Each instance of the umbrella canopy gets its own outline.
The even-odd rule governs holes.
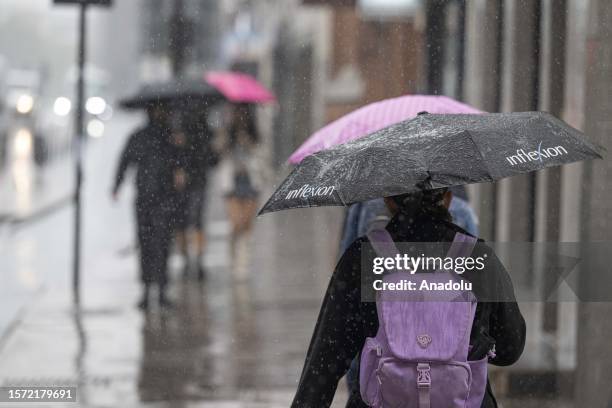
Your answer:
[[[420,112],[426,111],[430,113],[440,114],[483,113],[477,109],[445,96],[425,95],[409,95],[385,100],[367,105],[348,114],[322,128],[305,141],[288,159],[289,163],[296,164],[303,160],[306,156],[339,144],[354,140],[399,122],[414,118]]]
[[[274,95],[252,76],[244,73],[228,71],[218,71],[216,72],[210,72],[205,75],[205,80],[212,86],[225,96],[230,102],[239,103],[261,103],[272,102],[276,100]]]
[[[600,157],[597,147],[584,138],[583,134],[552,115],[542,112],[523,112],[519,113],[420,115],[412,120],[399,123],[357,140],[333,147],[306,157],[283,182],[261,210],[260,214],[285,209],[329,205],[348,205],[356,202],[415,191],[421,185],[428,189],[492,181],[553,166]]]
[[[215,102],[222,99],[222,95],[214,88],[204,81],[186,80],[173,80],[171,81],[159,82],[147,84],[141,87],[137,94],[120,101],[120,105],[126,109],[141,109],[156,104],[166,104],[184,101],[188,102],[195,101],[210,103]]]

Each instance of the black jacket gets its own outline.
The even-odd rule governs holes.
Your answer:
[[[167,128],[150,124],[131,135],[121,154],[116,173],[113,191],[117,192],[124,180],[128,169],[134,167],[136,171],[136,179],[137,201],[140,205],[154,205],[174,194],[174,170],[184,166],[184,161],[169,142],[169,132]]]
[[[378,329],[378,321],[375,303],[361,302],[361,280],[362,244],[368,241],[363,237],[355,241],[342,256],[333,274],[322,305],[308,351],[296,395],[292,404],[292,408],[322,408],[329,407],[333,399],[338,382],[347,371],[353,359],[361,350],[367,337],[374,337]],[[524,347],[526,327],[516,301],[498,303],[478,303],[470,344],[486,343],[489,338],[495,339],[497,355],[490,363],[497,365],[509,365],[518,360]],[[451,242],[456,232],[465,232],[459,227],[449,222],[424,215],[409,223],[400,215],[393,217],[387,228],[395,242]],[[510,282],[507,273],[494,254],[488,262],[504,282]],[[496,403],[488,384],[482,407],[495,407]],[[366,407],[358,395],[351,395],[347,407]],[[478,353],[487,353],[484,346]],[[469,358],[482,357],[469,355]]]
[[[138,197],[147,198],[155,197],[159,192],[159,174],[161,167],[159,166],[163,151],[163,138],[167,137],[167,133],[163,128],[150,124],[131,134],[121,154],[116,172],[113,190],[116,193],[125,179],[126,173],[130,168],[135,167],[136,173],[136,188]]]

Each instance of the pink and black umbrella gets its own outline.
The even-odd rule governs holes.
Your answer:
[[[477,109],[445,96],[423,95],[409,95],[385,100],[367,105],[348,114],[322,128],[305,141],[288,159],[289,163],[296,164],[302,161],[307,156],[330,147],[360,138],[394,124],[416,117],[418,113],[424,111],[434,114],[466,114],[483,113]]]
[[[216,71],[205,74],[205,79],[209,85],[215,88],[228,100],[235,103],[265,103],[274,102],[276,99],[274,95],[258,81],[250,75],[243,73],[231,71]]]

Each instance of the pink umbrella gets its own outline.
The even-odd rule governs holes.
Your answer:
[[[425,111],[436,114],[484,113],[472,107],[445,96],[421,95],[408,95],[384,100],[367,105],[352,112],[327,125],[309,137],[288,159],[289,163],[296,164],[302,161],[304,157],[333,146],[357,139],[396,123],[416,117],[419,112]]]
[[[275,101],[275,96],[253,77],[247,74],[230,71],[218,71],[216,72],[210,72],[205,75],[205,80],[227,98],[229,101],[237,103],[263,103]]]

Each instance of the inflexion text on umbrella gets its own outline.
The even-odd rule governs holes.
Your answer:
[[[322,186],[316,187],[305,184],[298,189],[290,190],[285,199],[301,198],[305,199],[309,197],[322,196],[330,195],[335,191],[335,186]]]
[[[506,159],[512,167],[519,163],[524,163],[534,161],[542,161],[549,158],[564,155],[569,153],[563,146],[559,145],[555,147],[543,148],[541,146],[541,141],[537,150],[526,152],[522,149],[517,149],[516,154],[517,155],[507,156]]]

